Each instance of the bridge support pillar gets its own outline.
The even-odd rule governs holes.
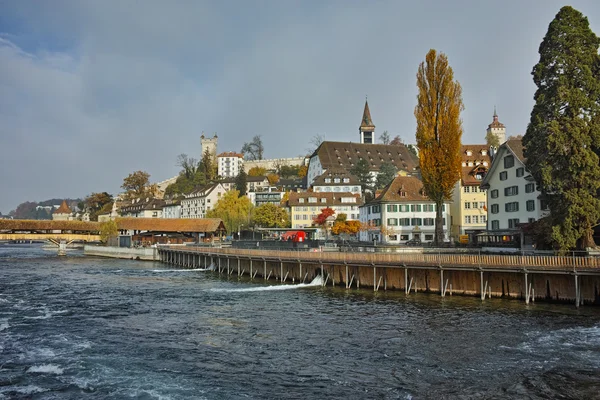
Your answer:
[[[68,243],[64,240],[62,240],[59,242],[58,251],[58,255],[61,256],[66,256],[67,244]]]

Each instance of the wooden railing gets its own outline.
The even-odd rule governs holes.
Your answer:
[[[281,251],[246,249],[222,248],[190,247],[160,246],[164,249],[212,255],[224,255],[244,258],[321,263],[334,263],[354,265],[393,266],[408,266],[443,267],[488,268],[559,270],[600,270],[600,258],[595,257],[534,255],[506,255],[470,254],[416,253],[353,253],[333,252]]]

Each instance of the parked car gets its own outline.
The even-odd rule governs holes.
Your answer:
[[[420,239],[418,238],[414,238],[409,240],[405,243],[407,246],[422,246],[422,243]]]

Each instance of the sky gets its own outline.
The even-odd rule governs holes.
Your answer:
[[[431,47],[446,54],[463,91],[463,143],[485,143],[485,131],[496,107],[500,121],[507,126],[507,135],[524,134],[529,120],[535,88],[530,72],[539,59],[538,49],[550,22],[564,4],[555,0],[455,1],[293,1],[225,0],[221,1],[103,0],[42,1],[32,0],[0,0],[0,212],[6,214],[23,201],[40,201],[52,198],[82,198],[93,192],[119,193],[123,178],[137,169],[149,172],[154,183],[177,175],[176,157],[180,154],[201,158],[200,135],[219,135],[218,151],[238,151],[257,134],[262,136],[266,158],[293,157],[309,153],[311,138],[320,135],[331,141],[359,141],[358,129],[367,95],[377,137],[385,130],[407,143],[415,143],[416,71]],[[569,3],[588,17],[592,31],[600,35],[600,2],[580,0]]]

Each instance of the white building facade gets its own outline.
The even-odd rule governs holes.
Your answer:
[[[547,215],[548,211],[546,206],[539,198],[540,194],[532,177],[526,169],[521,139],[511,139],[500,146],[496,154],[494,154],[492,164],[481,185],[487,192],[488,231],[494,231],[519,230],[519,224],[531,223]]]
[[[359,237],[361,241],[375,241],[386,244],[404,244],[410,240],[416,240],[426,243],[434,241],[435,229],[436,205],[424,193],[422,183],[418,178],[409,176],[398,176],[384,189],[378,197],[360,208],[360,221],[364,224],[369,226],[368,230],[360,232]],[[449,201],[443,205],[442,214],[443,220],[444,242],[449,239],[450,222],[449,213]]]
[[[239,153],[233,152],[226,152],[224,153],[220,153],[217,157],[218,171],[218,175],[224,178],[233,178],[237,176],[243,169],[244,165],[243,155]]]
[[[212,209],[219,200],[226,192],[225,188],[220,183],[216,183],[202,187],[187,195],[181,201],[181,218],[206,218],[206,213]]]

